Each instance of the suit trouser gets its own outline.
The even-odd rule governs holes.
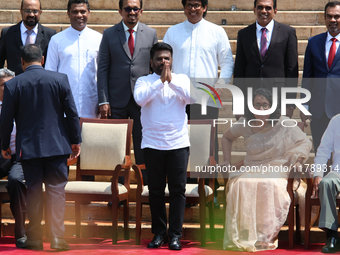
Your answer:
[[[340,175],[332,172],[330,172],[322,179],[319,185],[319,196],[321,209],[320,213],[319,224],[319,228],[325,229],[331,229],[337,231],[338,227],[338,215],[336,207],[336,198],[340,191]]]
[[[42,233],[41,224],[43,213],[43,200],[42,183],[45,183],[46,205],[46,217],[48,218],[50,225],[50,237],[63,238],[65,229],[64,224],[65,200],[65,186],[68,180],[67,171],[67,159],[70,155],[60,155],[62,156],[57,156],[33,159],[25,160],[21,160],[27,187],[27,215],[29,220],[29,224],[26,231],[28,239],[37,240],[42,238]]]
[[[330,120],[326,114],[325,111],[323,115],[320,119],[316,119],[312,117],[312,120],[310,124],[311,128],[312,137],[313,139],[314,151],[317,152],[317,148],[319,147],[321,140],[322,137],[330,121]]]
[[[143,164],[145,163],[144,159],[143,152],[141,149],[142,133],[142,128],[140,120],[141,113],[140,110],[141,108],[137,104],[134,99],[132,94],[128,103],[125,107],[121,108],[119,108],[111,107],[111,118],[114,119],[127,119],[129,118],[133,119],[133,129],[132,133],[134,152],[136,164]],[[142,170],[143,180],[144,180],[144,184],[148,184],[147,175],[145,171],[146,170]],[[123,177],[120,177],[119,182],[123,184]]]
[[[165,234],[167,230],[167,220],[165,202],[165,197],[166,177],[168,180],[168,188],[170,193],[169,198],[170,205],[169,214],[169,228],[168,233],[169,237],[177,237],[181,238],[186,198],[185,197],[185,191],[187,172],[187,167],[189,155],[189,147],[171,150],[157,150],[148,148],[144,149],[144,155],[149,181],[149,201],[152,219],[152,234]]]
[[[8,175],[8,183],[6,187],[10,198],[10,207],[15,220],[15,238],[22,238],[25,234],[25,230],[26,208],[26,186],[24,183],[24,175],[22,167],[20,162],[14,162]],[[13,154],[12,157],[16,157]]]

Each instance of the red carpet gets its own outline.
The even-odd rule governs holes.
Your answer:
[[[222,242],[220,241],[213,243],[207,243],[207,247],[202,248],[198,242],[192,242],[184,240],[182,242],[183,247],[182,251],[170,251],[165,244],[161,249],[149,249],[145,247],[150,240],[143,240],[143,245],[135,245],[135,240],[120,240],[117,245],[112,245],[110,239],[102,239],[96,238],[86,239],[66,238],[66,241],[71,245],[71,250],[66,252],[62,252],[62,254],[107,254],[142,255],[141,254],[155,255],[164,254],[184,254],[189,255],[193,254],[214,255],[220,255],[224,254],[237,255],[251,254],[246,252],[242,252],[222,251]],[[16,254],[15,255],[22,254],[26,255],[33,254],[41,254],[45,252],[56,252],[55,250],[51,250],[47,239],[43,239],[44,245],[44,251],[34,251],[15,248],[15,239],[12,237],[0,237],[0,253],[8,255]],[[303,245],[298,245],[292,250],[288,249],[288,242],[279,242],[279,248],[273,251],[257,252],[255,254],[275,254],[279,255],[284,254],[284,255],[307,254],[322,254],[321,249],[322,245],[311,245],[309,250],[304,250]]]

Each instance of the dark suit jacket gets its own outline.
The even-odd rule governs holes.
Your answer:
[[[140,22],[139,23],[135,43],[134,55],[131,57],[122,21],[120,23],[104,31],[102,40],[99,51],[97,83],[98,89],[98,97],[99,103],[109,102],[111,107],[122,108],[126,106],[130,99],[133,92],[136,80],[141,76],[148,75],[150,71],[150,50],[153,45],[158,42],[157,37],[156,30],[151,28]]]
[[[7,68],[15,72],[16,76],[23,72],[21,65],[21,58],[20,54],[21,52],[21,48],[23,45],[21,38],[21,33],[20,29],[21,21],[19,23],[10,27],[3,28],[1,32],[0,49],[0,68],[4,67],[5,60],[7,60]],[[38,23],[38,32],[35,44],[39,45],[43,52],[43,55],[46,62],[47,49],[50,39],[56,32],[55,30],[45,27]]]
[[[287,25],[274,21],[274,25],[270,44],[263,60],[261,59],[256,36],[256,23],[253,24],[243,29],[238,32],[237,45],[234,73],[234,84],[241,88],[245,94],[247,87],[253,87],[253,91],[258,88],[263,87],[272,90],[272,87],[278,87],[280,92],[281,86],[292,87],[297,87],[298,67],[297,39],[295,29]],[[256,79],[242,79],[244,78],[258,78]],[[284,78],[296,78],[294,79],[286,79]]]
[[[4,151],[9,147],[10,141],[10,136],[13,125],[13,119],[15,119],[17,131],[16,140],[16,149],[17,161],[20,157],[20,153],[22,153],[21,159],[25,160],[30,159],[64,155],[71,153],[71,149],[70,144],[77,144],[81,143],[79,119],[74,101],[68,80],[67,75],[55,72],[45,70],[40,65],[30,65],[23,74],[17,76],[5,83],[4,97],[1,115],[1,147]],[[64,119],[64,112],[66,116]]]
[[[309,110],[312,115],[312,118],[320,119],[325,111],[329,119],[340,113],[340,50],[337,50],[337,52],[331,68],[328,67],[325,54],[325,46],[327,37],[327,33],[323,33],[310,38],[308,43],[305,54],[302,87],[309,90],[311,93],[311,100],[308,102],[309,106]]]

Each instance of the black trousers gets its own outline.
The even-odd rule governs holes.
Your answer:
[[[65,199],[65,186],[68,182],[67,169],[67,159],[70,155],[63,155],[59,156],[24,160],[21,160],[27,187],[27,215],[29,220],[29,224],[26,232],[29,240],[38,240],[42,238],[42,233],[41,224],[43,213],[43,200],[42,183],[45,183],[46,195],[46,215],[49,221],[49,236],[52,237],[63,238],[65,230],[64,225]]]
[[[20,162],[14,162],[11,167],[10,171],[8,175],[8,183],[6,187],[10,198],[10,207],[15,220],[15,238],[22,238],[25,234],[25,230],[26,208],[26,186],[24,182],[24,175],[22,167]],[[15,155],[12,155],[12,158],[15,159]]]
[[[111,107],[111,118],[114,119],[126,119],[130,118],[133,119],[133,129],[132,133],[134,152],[136,163],[137,164],[143,164],[145,163],[143,154],[143,150],[141,149],[142,133],[142,128],[140,118],[141,113],[140,110],[140,106],[138,106],[133,97],[133,95],[131,95],[131,97],[128,103],[125,107],[121,108],[117,108]],[[145,171],[146,170],[142,170],[143,180],[144,180],[144,184],[148,184],[147,175]],[[120,177],[119,183],[124,183],[123,178],[125,177]]]
[[[169,217],[169,227],[168,234],[170,238],[175,237],[182,238],[182,231],[186,198],[185,197],[185,190],[187,171],[187,167],[189,155],[189,147],[171,150],[157,150],[148,148],[144,149],[144,154],[146,167],[149,180],[149,201],[152,219],[152,234],[163,234],[167,232],[167,220],[165,202],[165,197],[166,177],[168,180],[168,186],[170,194],[169,198],[170,202]]]

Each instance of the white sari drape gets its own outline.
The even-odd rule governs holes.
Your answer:
[[[270,127],[248,137],[245,135],[245,146],[247,154],[244,161],[245,169],[250,166],[258,172],[238,172],[230,174],[226,194],[227,205],[226,212],[226,225],[224,239],[224,249],[231,249],[251,251],[266,250],[271,250],[277,248],[277,236],[287,217],[290,203],[290,198],[287,189],[287,179],[289,175],[288,169],[295,164],[298,157],[304,157],[307,161],[312,144],[299,127],[283,127],[280,122],[286,117],[281,117],[280,121],[273,127]],[[277,172],[261,172],[266,169],[275,168],[284,170]]]

